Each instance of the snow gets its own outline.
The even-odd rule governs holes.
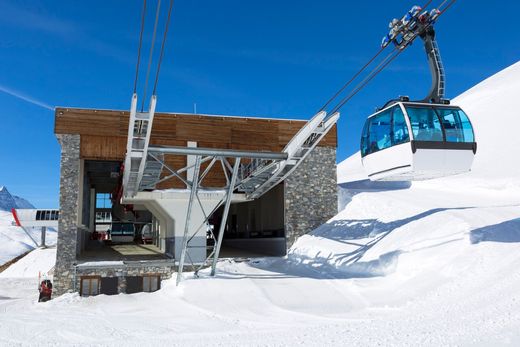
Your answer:
[[[28,254],[9,267],[4,271],[0,273],[0,282],[2,278],[33,278],[38,277],[38,274],[47,274],[52,272],[56,259],[56,247],[51,247],[49,248],[39,248],[32,251]]]
[[[0,210],[0,266],[18,256],[30,251],[36,247],[35,240],[39,245],[41,241],[41,232],[39,228],[26,228],[31,237],[26,234],[22,228],[12,225],[14,221],[11,212],[3,211]],[[57,234],[54,229],[47,229],[46,240],[46,245],[56,245]]]
[[[516,153],[520,141],[513,134],[520,124],[515,97],[520,93],[520,64],[517,63],[467,92],[454,101],[465,108],[477,130],[478,151],[473,172],[464,175],[417,183],[370,184],[365,181],[358,161],[354,156],[338,165],[342,210],[332,220],[297,240],[285,258],[259,258],[247,262],[219,261],[217,278],[210,278],[206,269],[197,280],[189,273],[178,288],[174,279],[163,281],[161,290],[154,293],[81,298],[76,294],[67,294],[46,303],[37,303],[36,279],[21,277],[40,268],[50,267],[50,250],[43,251],[24,263],[19,262],[11,275],[5,270],[0,282],[0,344],[15,345],[23,343],[57,345],[217,345],[455,345],[520,345],[520,165]]]

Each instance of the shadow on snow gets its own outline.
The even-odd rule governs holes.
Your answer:
[[[226,272],[221,270],[218,276],[224,278],[273,278],[304,277],[318,279],[333,279],[366,278],[384,276],[395,271],[399,255],[404,253],[400,250],[395,250],[384,254],[373,260],[367,261],[360,261],[366,252],[395,230],[401,228],[407,224],[446,210],[457,210],[470,209],[475,207],[460,207],[456,208],[435,208],[404,219],[390,222],[382,222],[376,219],[356,220],[342,220],[334,221],[324,224],[313,231],[309,234],[317,237],[321,237],[354,246],[354,250],[340,254],[335,254],[334,258],[317,256],[310,257],[299,254],[291,253],[285,258],[262,258],[253,260],[248,263],[253,267],[272,272],[267,274],[247,274]],[[429,246],[429,248],[440,246],[446,242],[441,242],[440,244]],[[363,242],[355,241],[367,238],[371,240]]]
[[[501,242],[505,243],[520,242],[520,218],[507,221],[498,224],[487,226],[472,230],[470,234],[470,240],[472,244],[477,244],[481,242]]]

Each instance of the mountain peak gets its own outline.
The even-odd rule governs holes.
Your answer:
[[[26,200],[17,196],[12,196],[5,186],[0,186],[0,210],[10,211],[13,208],[35,208],[32,204]]]

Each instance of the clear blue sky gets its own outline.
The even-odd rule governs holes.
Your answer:
[[[270,0],[254,1],[176,0],[169,39],[158,91],[158,111],[191,112],[195,102],[200,113],[308,119],[363,63],[375,53],[391,19],[400,16],[416,2],[407,0],[353,1]],[[128,109],[132,90],[142,1],[74,1],[0,0],[0,100],[2,116],[0,142],[0,185],[42,207],[57,207],[59,186],[59,146],[53,133],[55,106],[119,109]],[[487,77],[520,59],[518,17],[520,1],[503,1],[459,0],[437,23],[438,39],[447,73],[447,94],[452,98]],[[366,116],[388,99],[400,95],[423,97],[431,83],[422,46],[418,40],[343,109],[338,131],[339,138],[338,163],[357,150],[360,130]],[[163,0],[164,11],[169,1]]]

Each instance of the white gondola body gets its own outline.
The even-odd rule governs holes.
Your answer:
[[[439,107],[448,110],[462,110],[455,106],[437,105],[414,103],[406,103],[398,102],[369,117],[368,123],[371,118],[378,115],[387,110],[397,107],[403,112],[409,136],[409,141],[394,145],[363,155],[363,139],[362,143],[362,163],[369,178],[374,181],[410,181],[425,180],[464,173],[470,171],[476,151],[476,145],[472,127],[471,131],[470,142],[458,143],[445,141],[451,130],[443,127],[444,141],[422,141],[415,138],[410,118],[407,111],[407,107],[413,107],[418,109],[422,107],[429,108]],[[439,147],[437,148],[423,148],[425,147]]]

